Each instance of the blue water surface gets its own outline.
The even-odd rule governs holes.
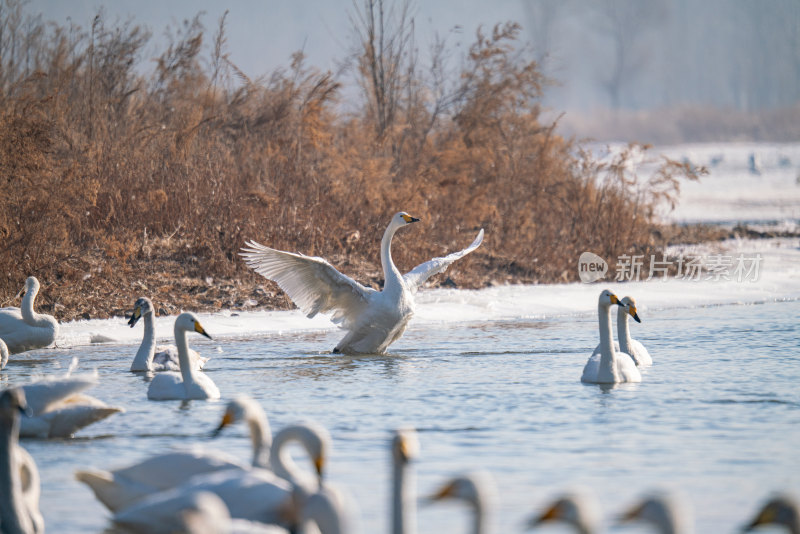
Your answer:
[[[341,332],[299,333],[248,338],[189,338],[193,347],[211,358],[205,371],[222,390],[221,401],[155,402],[146,400],[147,379],[128,372],[136,345],[98,345],[36,351],[17,355],[0,375],[0,387],[25,383],[35,376],[65,372],[73,355],[80,358],[80,370],[98,369],[101,383],[88,393],[125,410],[64,440],[24,440],[23,445],[37,461],[42,481],[41,507],[50,533],[100,533],[110,528],[109,513],[73,475],[78,468],[116,468],[180,446],[204,445],[250,460],[250,444],[244,424],[211,439],[227,400],[242,392],[254,396],[268,413],[273,430],[306,418],[327,426],[334,440],[327,479],[348,488],[360,504],[360,533],[389,531],[389,441],[392,429],[409,424],[420,430],[421,454],[415,465],[418,492],[427,495],[454,473],[479,469],[490,471],[497,489],[491,520],[491,532],[524,532],[524,522],[563,490],[580,484],[598,494],[609,532],[651,532],[642,526],[616,526],[613,519],[643,494],[662,487],[680,491],[692,502],[697,533],[737,532],[772,491],[790,489],[800,494],[800,332],[800,301],[754,304],[698,308],[640,309],[643,324],[632,324],[633,335],[648,348],[656,363],[644,372],[642,383],[608,389],[579,382],[583,365],[599,339],[595,314],[544,319],[460,324],[412,325],[389,355],[353,357],[329,354]],[[419,532],[467,532],[469,517],[465,508],[455,503],[419,506]],[[213,317],[203,326],[214,335]],[[540,532],[570,532],[556,526]]]

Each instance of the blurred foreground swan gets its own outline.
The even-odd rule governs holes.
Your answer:
[[[786,494],[779,494],[768,500],[761,508],[753,519],[745,528],[746,531],[754,530],[758,527],[764,525],[783,525],[790,534],[800,534],[800,502],[793,496]]]
[[[620,518],[621,522],[642,521],[651,524],[659,534],[691,534],[693,530],[693,519],[689,502],[679,493],[659,493],[644,498],[624,512]]]
[[[0,392],[0,531],[7,533],[31,534],[44,532],[44,521],[39,509],[40,482],[36,464],[30,456],[18,443],[18,436],[20,421],[20,412],[24,412],[28,409],[24,392],[18,388],[11,388]]]
[[[608,290],[603,290],[600,295],[598,301],[598,310],[600,343],[599,352],[594,352],[585,365],[581,379],[582,382],[604,384],[610,384],[628,382],[641,382],[641,374],[632,358],[628,354],[616,351],[613,343],[610,312],[610,306],[614,304],[620,305],[620,301],[615,294]]]
[[[275,472],[261,468],[243,469],[239,468],[223,469],[213,472],[195,475],[179,485],[159,492],[144,492],[138,499],[122,504],[114,519],[136,517],[147,520],[151,510],[158,509],[160,514],[177,514],[183,505],[186,496],[199,492],[210,492],[218,496],[225,504],[232,518],[282,526],[296,530],[299,520],[298,510],[302,510],[322,491],[335,491],[321,486],[321,477],[325,455],[325,444],[329,438],[326,431],[321,436],[319,427],[311,424],[289,426],[276,435],[273,447],[272,462]],[[320,438],[319,455],[311,455],[317,474],[312,484],[306,485],[294,463],[288,458],[288,452],[282,450],[284,445],[296,439],[307,439],[312,433]],[[131,484],[122,489],[141,492],[142,485],[163,485],[163,478],[149,470],[150,480],[142,480],[143,484],[138,486]],[[316,445],[301,440],[301,445],[311,447]],[[143,473],[134,471],[133,475],[141,480]],[[98,497],[105,504],[104,496],[95,491]],[[80,473],[78,478],[85,481]],[[334,529],[327,532],[340,532]],[[91,488],[97,488],[92,482]]]
[[[195,371],[190,360],[188,343],[186,337],[186,332],[196,332],[212,340],[210,335],[206,333],[196,316],[190,312],[184,312],[175,319],[174,333],[178,354],[180,372],[164,372],[156,375],[149,385],[147,395],[149,400],[196,400],[217,399],[221,396],[219,389],[207,375]]]
[[[131,372],[152,371],[180,371],[178,352],[176,345],[162,345],[156,346],[154,320],[154,312],[152,302],[148,297],[141,297],[136,301],[133,313],[128,323],[132,329],[139,320],[143,318],[144,326],[144,332],[142,342],[131,365]],[[209,358],[200,356],[196,351],[189,349],[189,357],[193,370],[201,370]]]
[[[114,522],[130,531],[145,534],[172,534],[178,532],[190,534],[277,534],[290,532],[282,527],[253,521],[232,518],[224,501],[214,493],[205,491],[182,493],[176,492],[145,500],[115,515]],[[286,513],[296,518],[295,530],[298,526],[304,534],[312,523],[321,534],[346,534],[352,532],[352,505],[348,496],[343,496],[341,492],[325,488],[312,496],[300,506],[291,506]]]
[[[470,246],[463,250],[423,263],[404,275],[400,274],[391,257],[391,241],[397,229],[420,220],[400,211],[393,216],[382,238],[380,254],[385,280],[383,290],[377,291],[366,287],[341,273],[322,258],[276,250],[251,241],[247,242],[241,253],[249,267],[265,277],[278,283],[300,309],[310,318],[319,313],[332,313],[331,320],[346,330],[348,334],[334,347],[334,352],[351,353],[382,353],[401,336],[414,312],[414,295],[418,289],[430,276],[444,271],[453,262],[476,249],[483,241],[483,229]]]
[[[571,525],[579,534],[593,534],[599,531],[601,516],[600,508],[595,495],[589,490],[582,488],[577,488],[564,494],[548,505],[544,511],[530,519],[527,526],[530,530],[543,524],[558,521]]]
[[[66,376],[49,377],[21,386],[25,393],[30,415],[23,415],[21,420],[20,435],[24,437],[51,438],[69,437],[82,428],[119,412],[124,412],[122,408],[110,406],[97,398],[81,393],[86,389],[96,386],[99,382],[97,373],[85,373],[78,375],[71,374],[72,369],[78,364],[75,357]]]
[[[412,461],[418,457],[420,448],[416,430],[409,428],[403,428],[395,431],[391,444],[393,477],[392,504],[392,534],[416,534],[417,530],[416,523],[417,510],[416,505],[416,498],[415,478],[409,466]]]
[[[309,492],[315,491],[325,464],[330,437],[327,431],[316,425],[308,424],[289,426],[277,434],[273,443],[265,415],[259,405],[250,399],[235,399],[229,403],[222,420],[215,433],[243,417],[248,423],[253,446],[253,464],[248,465],[225,453],[215,450],[195,449],[176,451],[154,456],[132,465],[111,471],[93,470],[78,470],[76,478],[90,487],[100,502],[112,511],[121,510],[148,495],[180,486],[194,477],[224,471],[247,471],[253,469],[269,469],[270,459],[273,466],[282,463],[275,470],[291,480],[305,480],[308,476],[301,473],[296,464],[285,459],[286,453],[280,449],[297,440],[309,456],[318,473]]]
[[[446,498],[453,498],[464,501],[471,507],[473,514],[471,533],[476,534],[482,534],[488,531],[488,513],[492,508],[496,493],[494,482],[487,472],[478,471],[455,477],[449,481],[430,497],[430,500],[436,501]]]
[[[53,316],[34,312],[33,305],[40,288],[40,284],[36,278],[32,276],[27,278],[25,285],[20,294],[24,295],[20,308],[12,307],[0,309],[0,336],[5,342],[11,354],[44,347],[53,343],[59,331],[59,324]]]

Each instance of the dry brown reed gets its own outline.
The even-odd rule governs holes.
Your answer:
[[[43,283],[41,307],[64,319],[122,314],[139,294],[149,294],[167,311],[243,306],[246,298],[262,305],[287,306],[291,303],[245,267],[236,254],[247,238],[278,248],[323,256],[346,273],[377,286],[381,276],[377,246],[385,225],[394,212],[406,209],[424,222],[397,239],[392,250],[401,269],[467,245],[480,227],[487,230],[483,247],[448,270],[450,281],[461,287],[480,287],[491,283],[568,281],[577,279],[576,258],[586,249],[610,259],[626,253],[652,253],[661,246],[653,216],[654,207],[678,193],[677,176],[695,176],[690,168],[669,161],[651,181],[639,180],[628,164],[634,146],[609,163],[600,163],[577,144],[554,133],[555,125],[540,122],[541,73],[518,46],[519,25],[505,24],[479,34],[461,66],[450,77],[443,60],[444,43],[438,43],[431,69],[423,72],[415,55],[401,51],[388,58],[374,58],[375,47],[364,42],[358,75],[365,90],[360,113],[343,113],[339,104],[341,80],[307,65],[299,52],[286,68],[253,81],[226,58],[224,16],[212,39],[210,56],[204,56],[206,32],[198,16],[175,29],[153,72],[143,75],[143,51],[150,34],[131,22],[109,27],[100,11],[88,30],[52,26],[26,14],[18,0],[0,0],[0,248],[0,301],[8,306],[27,275],[35,274]],[[393,60],[395,81],[378,78],[369,70]],[[372,84],[395,83],[378,91]]]

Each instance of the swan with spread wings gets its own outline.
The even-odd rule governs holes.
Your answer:
[[[310,319],[318,313],[331,313],[332,321],[348,331],[334,349],[334,353],[365,354],[384,353],[391,344],[400,338],[414,312],[414,295],[418,289],[430,276],[445,271],[450,264],[476,249],[482,242],[484,233],[482,229],[469,247],[446,256],[432,259],[401,276],[391,257],[391,240],[398,229],[420,220],[403,211],[393,216],[382,238],[380,251],[385,280],[383,289],[379,291],[366,287],[341,273],[324,259],[276,250],[252,241],[247,242],[241,253],[248,265],[261,275],[276,282]]]

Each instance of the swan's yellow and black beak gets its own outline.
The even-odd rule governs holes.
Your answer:
[[[217,437],[220,432],[221,432],[223,428],[233,423],[235,419],[233,414],[230,410],[226,410],[226,411],[220,423],[216,429],[212,433],[212,437]]]
[[[406,213],[405,213],[401,215],[403,216],[402,217],[405,221],[408,224],[420,221],[420,219],[411,216]]]
[[[635,505],[623,513],[619,516],[617,522],[622,523],[629,522],[634,520],[640,518],[642,512],[645,504],[644,502]]]
[[[610,296],[610,300],[611,304],[622,305],[621,301],[619,299],[615,294],[611,293]]]
[[[128,322],[129,326],[132,328],[138,321],[141,317],[142,315],[141,311],[141,307],[137,306],[134,310],[134,311]]]
[[[745,531],[753,530],[756,526],[773,524],[775,522],[777,515],[777,507],[771,504],[767,504],[759,513],[743,530]]]
[[[325,454],[321,454],[314,459],[314,466],[318,476],[322,479],[325,465]]]
[[[632,305],[628,305],[628,313],[637,323],[641,323],[641,320],[638,315],[636,307]]]
[[[194,328],[195,332],[199,333],[199,334],[203,335],[209,339],[213,339],[204,329],[198,321],[194,321]]]
[[[33,411],[27,402],[27,400],[23,391],[23,394],[19,396],[18,401],[18,409],[20,413],[28,417],[33,417],[34,415]],[[18,390],[21,392],[23,390]]]
[[[556,503],[551,506],[544,512],[540,515],[531,518],[527,525],[528,529],[531,529],[545,522],[557,520],[561,519],[561,514],[559,505]]]
[[[429,502],[433,502],[441,500],[445,498],[452,497],[455,495],[455,482],[451,482],[441,487],[436,493],[429,496],[426,500]]]

